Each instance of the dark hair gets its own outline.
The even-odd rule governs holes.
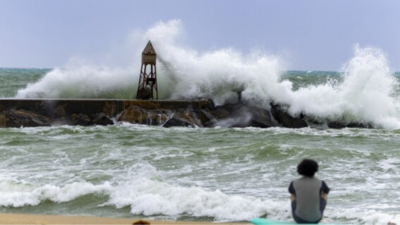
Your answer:
[[[150,225],[150,222],[143,220],[139,220],[135,222],[131,225]]]
[[[315,160],[309,159],[304,159],[298,164],[297,169],[298,174],[299,174],[303,176],[310,177],[314,177],[314,175],[318,170],[318,164]]]

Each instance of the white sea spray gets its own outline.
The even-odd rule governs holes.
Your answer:
[[[294,91],[292,81],[280,79],[286,64],[281,57],[265,53],[262,49],[245,54],[233,47],[213,50],[199,51],[188,46],[185,41],[186,34],[184,29],[183,22],[179,20],[172,20],[167,22],[160,22],[145,31],[137,30],[129,35],[125,44],[126,48],[132,48],[131,53],[122,55],[130,58],[129,63],[123,66],[113,67],[103,63],[95,63],[80,59],[76,57],[63,68],[57,68],[49,72],[41,79],[35,83],[28,84],[26,88],[19,90],[16,97],[23,98],[134,98],[139,75],[141,52],[148,41],[152,41],[158,57],[158,86],[160,99],[179,99],[206,98],[213,99],[216,105],[237,101],[237,92],[242,90],[242,97],[243,101],[269,109],[271,101],[288,106],[288,112],[295,117],[303,113],[316,120],[325,121],[357,122],[371,125],[377,128],[391,128],[395,129],[400,127],[400,108],[397,98],[398,85],[384,52],[377,48],[355,46],[354,55],[343,67],[341,71],[343,82],[332,82],[328,80],[324,83],[302,87]]]
[[[328,82],[324,84],[302,88],[297,91],[291,93],[292,97],[287,101],[282,101],[290,106],[289,111],[293,116],[302,112],[315,117],[332,121],[359,122],[371,123],[377,127],[392,128],[400,128],[400,106],[396,98],[395,92],[398,85],[393,73],[390,71],[387,59],[382,51],[376,48],[369,47],[365,48],[356,45],[354,57],[347,63],[343,67],[343,72],[344,79],[343,83],[333,84]]]

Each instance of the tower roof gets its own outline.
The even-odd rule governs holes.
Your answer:
[[[144,49],[142,53],[144,55],[156,55],[156,53],[151,42],[152,41],[149,41]]]

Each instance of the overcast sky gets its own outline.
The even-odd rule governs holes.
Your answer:
[[[0,67],[22,67],[39,68],[62,67],[71,57],[78,56],[89,58],[107,52],[124,41],[135,30],[147,30],[160,21],[167,22],[173,19],[181,20],[185,33],[185,45],[200,52],[204,52],[224,48],[233,48],[245,54],[255,49],[259,49],[273,55],[281,56],[288,64],[290,70],[339,70],[354,54],[354,47],[357,43],[362,47],[377,47],[386,53],[391,69],[400,71],[400,0],[394,0],[271,0],[0,0]]]

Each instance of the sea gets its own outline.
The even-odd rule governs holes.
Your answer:
[[[291,216],[288,186],[291,181],[298,178],[295,167],[304,158],[313,158],[321,165],[317,177],[324,180],[331,189],[325,215],[324,222],[342,222],[354,224],[385,224],[389,221],[400,222],[400,127],[386,127],[382,124],[373,129],[361,128],[331,129],[320,127],[293,129],[278,127],[264,129],[251,127],[243,128],[218,127],[212,128],[193,128],[179,127],[169,128],[117,122],[110,126],[60,126],[25,128],[0,128],[0,213],[23,213],[135,218],[187,221],[245,222],[257,216],[290,221]],[[43,82],[53,73],[61,74],[59,69],[23,69],[1,68],[0,73],[0,95],[4,98],[27,98],[18,95]],[[341,72],[297,71],[287,71],[282,74],[282,82],[293,83],[293,93],[325,87],[334,84],[342,85],[345,79]],[[400,77],[396,72],[392,77],[397,81]],[[364,110],[376,111],[373,106]],[[317,94],[314,98],[325,98]],[[52,79],[46,82],[56,82]],[[394,119],[400,120],[400,115]]]
[[[165,127],[116,122],[109,126],[67,126],[0,128],[0,213],[16,213],[135,218],[180,221],[247,222],[252,218],[259,217],[292,221],[288,188],[290,181],[299,178],[295,168],[303,158],[311,158],[319,162],[319,171],[316,176],[325,181],[331,189],[323,221],[350,224],[386,224],[390,221],[400,223],[400,73],[392,70],[386,54],[378,48],[355,46],[354,55],[335,71],[303,71],[287,70],[279,57],[258,51],[246,53],[230,48],[202,52],[180,45],[175,41],[177,22],[162,23],[144,33],[143,37],[153,36],[152,42],[157,52],[157,71],[160,100],[210,98],[218,105],[237,100],[237,90],[242,91],[243,102],[268,109],[270,101],[287,106],[286,111],[293,116],[304,114],[320,122],[306,128],[294,129],[280,127],[264,128],[233,128],[227,125],[211,128]],[[131,60],[138,63],[122,67],[76,61],[57,68],[0,68],[0,98],[15,99],[41,98],[94,99],[134,99],[140,74],[140,60]],[[332,129],[323,124],[330,121],[368,123],[371,128],[354,128]],[[138,39],[137,58],[149,39]]]

